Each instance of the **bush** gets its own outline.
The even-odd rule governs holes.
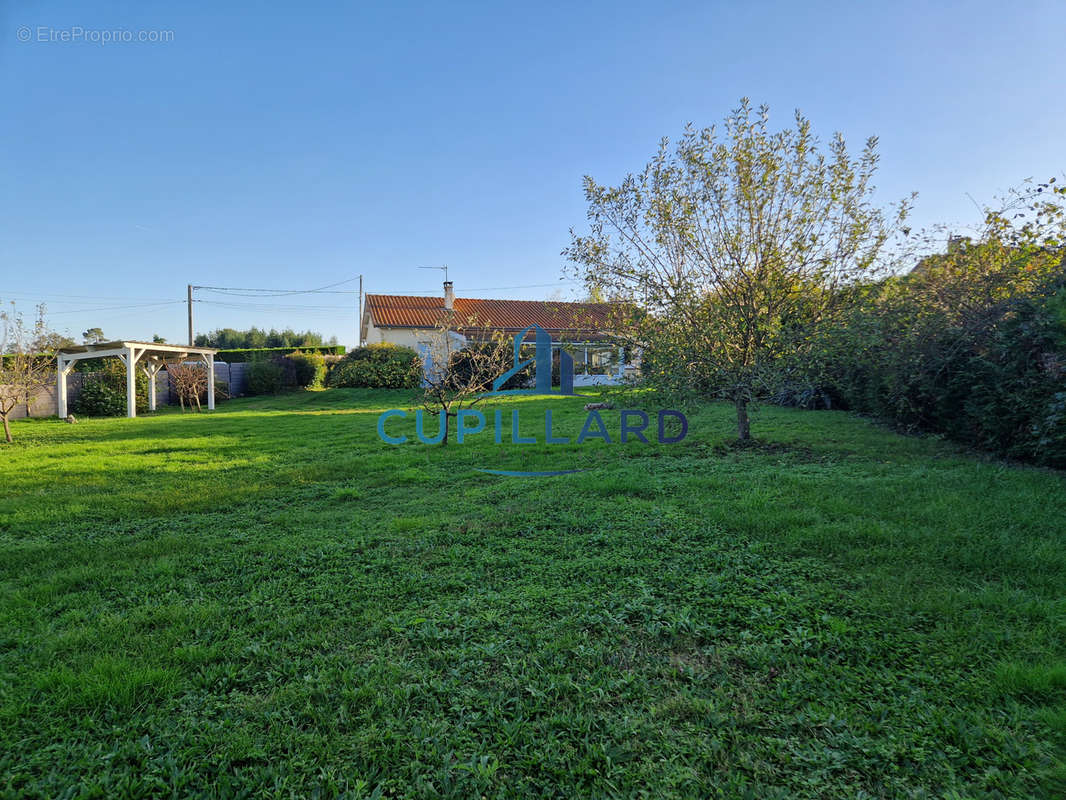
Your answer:
[[[271,361],[261,360],[249,363],[246,374],[246,393],[250,395],[275,394],[280,391],[283,386],[283,368]]]
[[[326,363],[325,358],[321,353],[296,351],[280,359],[284,364],[283,368],[285,372],[286,384],[305,388],[322,386],[326,373]]]
[[[1049,464],[1066,465],[1066,391],[1056,393],[1039,416],[1033,426],[1031,432],[1042,455],[1042,461]]]
[[[416,352],[410,348],[385,344],[375,344],[355,349],[334,365],[327,378],[327,383],[330,387],[412,389],[420,386],[422,377],[421,360]]]
[[[80,392],[71,405],[71,411],[80,416],[121,416],[127,413],[126,391],[119,391],[98,380],[86,380]]]
[[[983,245],[955,251],[929,261],[924,269],[874,286],[839,328],[826,334],[816,350],[816,386],[845,408],[874,414],[909,429],[933,432],[994,453],[1050,466],[1066,467],[1066,417],[1062,395],[1066,372],[1066,265],[1042,252],[992,251]]]
[[[72,413],[85,416],[123,416],[127,413],[126,384],[126,368],[123,363],[115,359],[102,360],[98,368],[85,373],[84,381],[81,391],[71,405]],[[137,368],[135,402],[138,413],[146,412],[148,407],[148,378]]]

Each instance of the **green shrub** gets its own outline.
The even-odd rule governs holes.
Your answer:
[[[1041,461],[1048,464],[1066,465],[1066,390],[1055,394],[1037,418],[1032,428],[1031,433],[1041,453]]]
[[[296,351],[283,357],[284,369],[286,373],[286,383],[303,388],[322,387],[326,373],[326,363],[325,358],[321,353]]]
[[[411,348],[385,344],[375,344],[355,349],[334,365],[327,378],[328,385],[332,387],[367,388],[416,388],[421,385],[422,374],[421,361],[417,353]]]
[[[246,393],[250,395],[275,394],[283,388],[283,368],[271,361],[262,360],[252,362],[248,365],[246,375]]]
[[[832,399],[832,405],[876,415],[908,429],[934,432],[989,452],[1051,466],[1066,467],[1066,412],[1063,390],[1066,380],[1066,265],[1042,252],[990,251],[984,244],[931,259],[922,270],[873,286],[840,327],[825,334],[814,354],[817,391]]]
[[[72,413],[85,416],[124,416],[127,412],[127,381],[125,365],[116,359],[101,360],[97,368],[84,374],[84,381],[81,391],[71,405]],[[136,380],[135,402],[138,414],[148,411],[148,378],[138,369]]]
[[[98,380],[86,380],[76,398],[71,405],[71,410],[76,414],[82,416],[121,416],[127,414],[127,404],[125,391],[119,391]]]

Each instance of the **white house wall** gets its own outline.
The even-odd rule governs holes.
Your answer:
[[[380,328],[374,325],[372,315],[367,314],[366,344],[380,344],[384,343],[409,347],[422,355],[424,360],[428,343],[432,342],[436,333],[434,329],[424,328]],[[574,379],[574,386],[610,385],[622,383],[627,366],[631,371],[639,361],[635,360],[636,364],[619,364],[614,374],[575,374]]]
[[[430,340],[434,334],[433,329],[397,328],[377,328],[371,320],[367,325],[366,344],[378,344],[385,343],[408,347],[417,350],[419,343]]]

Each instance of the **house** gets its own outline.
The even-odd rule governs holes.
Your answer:
[[[574,386],[616,383],[634,366],[627,362],[625,349],[610,342],[611,316],[619,307],[609,303],[580,303],[570,302],[456,298],[451,280],[443,284],[443,297],[367,294],[361,325],[361,339],[365,344],[388,343],[410,347],[425,355],[431,347],[438,323],[447,311],[453,319],[458,346],[500,334],[513,337],[534,324],[551,336],[553,350],[564,348],[573,356],[575,371]],[[534,346],[534,334],[530,330],[525,337],[531,352]]]

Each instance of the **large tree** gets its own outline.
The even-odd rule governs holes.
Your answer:
[[[35,351],[40,352],[46,352],[55,351],[59,349],[76,345],[75,340],[68,335],[46,330],[41,335],[39,339],[31,344]]]
[[[582,235],[574,233],[565,253],[591,292],[600,292],[641,311],[617,326],[644,353],[645,375],[663,385],[720,396],[735,403],[739,438],[749,439],[748,404],[770,390],[789,354],[801,349],[817,327],[832,321],[849,286],[876,271],[882,250],[909,210],[909,199],[885,211],[874,205],[872,179],[877,166],[876,137],[869,138],[859,156],[852,156],[839,133],[824,147],[803,115],[796,111],[794,127],[772,132],[766,105],[755,111],[745,98],[720,128],[687,129],[673,148],[665,138],[657,154],[638,175],[629,174],[618,186],[603,186],[587,175],[584,182],[590,230]]]

